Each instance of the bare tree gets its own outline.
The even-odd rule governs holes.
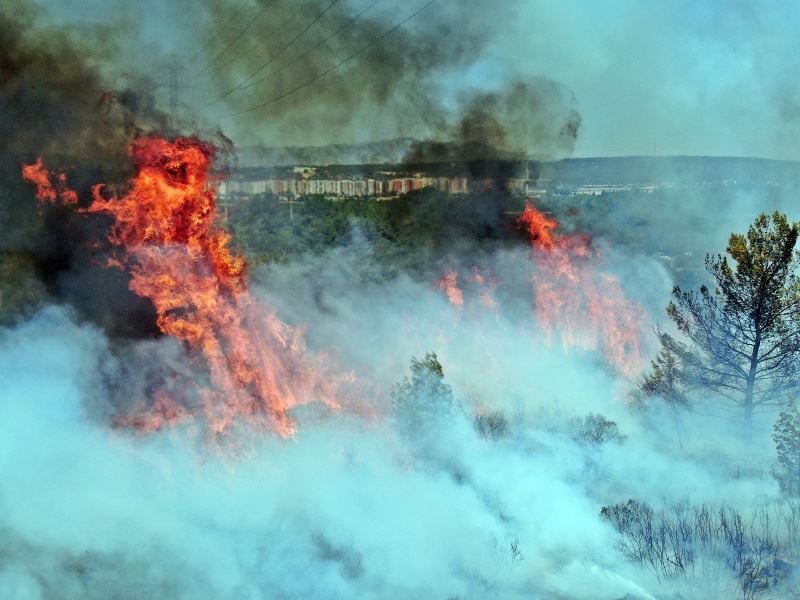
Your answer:
[[[512,567],[517,565],[524,561],[525,557],[519,542],[519,538],[516,538],[510,542],[511,559],[511,563]]]
[[[655,510],[645,503],[634,499],[623,503],[603,507],[600,516],[611,523],[619,535],[616,548],[628,561],[644,566],[660,579],[671,580],[698,578],[702,580],[713,576],[717,565],[723,565],[730,576],[738,582],[739,597],[750,600],[778,587],[787,585],[794,571],[794,565],[783,558],[795,561],[799,530],[796,525],[796,508],[791,505],[788,513],[780,506],[763,506],[756,509],[749,521],[737,510],[726,506],[712,507],[705,505],[693,506],[686,503],[679,503],[660,510]]]
[[[474,424],[479,435],[485,439],[492,441],[497,441],[506,436],[508,432],[508,420],[503,412],[498,410],[494,410],[478,414],[474,419]]]
[[[600,414],[591,413],[583,417],[572,418],[570,422],[571,432],[571,437],[578,443],[588,446],[599,446],[609,441],[623,442],[626,436],[620,433],[618,426],[614,421],[608,419]]]

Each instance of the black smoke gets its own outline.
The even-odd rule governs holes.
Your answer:
[[[146,336],[155,334],[155,318],[149,303],[130,292],[126,273],[105,267],[104,242],[108,220],[75,213],[74,208],[38,207],[32,186],[21,179],[21,167],[41,156],[52,171],[66,173],[69,185],[78,192],[84,205],[89,199],[91,184],[124,181],[130,176],[129,141],[147,129],[159,129],[166,123],[155,108],[152,98],[128,88],[110,89],[104,81],[99,65],[114,53],[115,48],[101,37],[76,39],[69,31],[41,26],[33,9],[26,3],[3,2],[0,14],[0,137],[5,145],[0,160],[0,284],[6,302],[0,302],[0,320],[7,322],[32,311],[44,300],[71,305],[82,318],[91,320],[115,336]],[[19,288],[30,290],[29,294],[10,294]]]

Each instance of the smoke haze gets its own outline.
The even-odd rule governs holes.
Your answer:
[[[683,120],[666,152],[695,124],[683,151],[796,158],[794,92],[770,57],[796,27],[785,18],[773,43],[762,32],[782,14],[775,5],[758,11],[738,2],[717,33],[718,50],[685,81],[672,71],[637,113],[631,96],[616,103],[610,94],[661,62],[695,8],[680,17],[652,9],[665,28],[649,44],[637,30],[638,3],[600,4],[594,17],[579,3],[556,8],[483,0],[435,3],[365,52],[358,51],[425,4],[268,0],[209,2],[0,2],[0,474],[0,597],[27,600],[58,598],[561,598],[565,599],[792,598],[800,585],[795,555],[780,555],[788,574],[749,597],[722,554],[697,550],[697,566],[686,578],[668,579],[619,552],[620,535],[600,509],[633,499],[668,511],[678,503],[731,507],[752,523],[767,511],[780,524],[788,505],[774,476],[773,412],[758,419],[750,446],[742,443],[738,415],[719,411],[714,397],[698,397],[691,412],[662,401],[637,402],[633,393],[642,371],[625,372],[604,353],[595,331],[570,331],[569,312],[547,324],[537,307],[537,281],[561,268],[553,296],[565,297],[582,272],[634,305],[642,366],[653,357],[673,284],[703,282],[702,254],[722,250],[731,231],[743,231],[759,211],[782,210],[795,220],[797,181],[755,176],[745,187],[689,176],[679,161],[669,164],[658,195],[586,197],[584,204],[554,193],[537,213],[556,242],[519,230],[525,200],[508,196],[505,183],[533,166],[531,179],[558,180],[558,160],[578,154],[640,152],[635,130],[660,136],[662,111],[684,117],[700,106],[708,121]],[[239,145],[284,146],[409,139],[400,168],[437,163],[502,183],[460,199],[419,195],[366,205],[328,228],[312,199],[279,227],[286,207],[267,201],[264,232],[234,212],[226,223],[252,264],[246,273],[248,306],[296,332],[291,352],[315,357],[347,384],[334,405],[312,394],[287,410],[298,429],[287,438],[254,425],[247,410],[232,416],[223,432],[196,414],[148,429],[120,416],[149,414],[157,391],[175,395],[211,387],[217,373],[184,337],[165,335],[164,320],[193,314],[183,303],[156,310],[150,298],[131,291],[131,267],[110,268],[112,215],[89,211],[94,184],[107,183],[104,201],[117,202],[133,189],[132,140],[194,134],[218,147],[210,189],[235,162]],[[39,205],[20,168],[40,157],[78,193],[78,207]],[[621,434],[596,445],[576,434],[576,422],[594,414],[612,420]],[[185,250],[186,260],[217,292],[218,306],[241,306],[239,292],[223,289],[197,253]],[[744,31],[752,66],[719,74],[715,61],[731,66],[730,41]],[[724,103],[718,114],[708,114],[742,79],[763,83],[756,100]],[[663,91],[679,78],[687,89],[699,74],[709,74],[709,97],[697,99]],[[405,398],[423,363],[443,369],[432,388]],[[162,169],[175,188],[185,190],[186,166],[176,159]],[[647,47],[627,72],[613,68],[629,50],[625,38]],[[316,222],[319,244],[296,252],[286,250]],[[172,60],[181,65],[177,112],[168,103]],[[281,56],[244,82],[318,14],[320,19]],[[743,146],[727,134],[737,105],[743,109]],[[708,15],[684,35],[694,42],[711,27]],[[391,228],[423,230],[419,237],[390,241]],[[688,41],[674,70],[698,52]],[[547,244],[568,249],[546,263]],[[254,325],[241,330],[259,341],[267,335]],[[392,202],[386,222],[368,219]],[[255,250],[262,239],[277,243],[262,253]],[[164,254],[188,244],[171,239]],[[292,377],[306,367],[287,360]],[[581,311],[603,313],[587,300]],[[754,118],[768,98],[767,116]],[[313,79],[353,55],[328,75]]]

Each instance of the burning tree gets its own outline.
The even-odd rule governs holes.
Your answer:
[[[746,434],[750,435],[754,410],[758,406],[783,405],[800,384],[800,280],[797,275],[800,257],[795,248],[799,232],[797,223],[790,224],[785,216],[776,212],[771,217],[762,213],[749,228],[747,234],[731,234],[726,251],[736,266],[731,265],[726,255],[706,256],[706,269],[714,278],[716,285],[713,291],[703,284],[698,293],[674,287],[674,299],[667,307],[667,315],[676,324],[683,341],[659,330],[662,347],[660,361],[641,385],[643,393],[658,393],[662,390],[676,390],[676,380],[687,386],[717,393],[742,409]]]

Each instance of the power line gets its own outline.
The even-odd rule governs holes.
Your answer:
[[[290,90],[258,105],[229,115],[222,118],[230,118],[251,112],[265,107],[275,103],[311,85],[326,76],[354,58],[367,50],[397,30],[422,12],[438,0],[429,0],[425,5],[373,40],[369,43],[323,72]]]
[[[339,0],[332,0],[324,10],[320,13],[300,32],[287,44],[284,46],[275,54],[260,66],[252,73],[238,84],[228,90],[208,104],[211,105],[226,97],[241,87],[262,71],[279,57],[287,50],[321,19]]]
[[[250,19],[246,26],[220,51],[209,64],[196,74],[199,75],[203,73],[213,66],[225,52],[227,52],[233,44],[241,38],[250,28],[265,12],[270,4],[264,4],[259,12],[254,17]]]
[[[348,28],[367,12],[379,3],[382,0],[374,0],[373,2],[334,32],[317,43],[278,69],[271,72],[261,78],[246,84],[240,84],[239,89],[245,89],[259,84],[286,70],[286,69],[295,64],[326,43],[330,40],[338,35]],[[225,96],[223,96],[214,101],[215,102]]]
[[[224,24],[217,30],[216,34],[207,41],[189,60],[191,62],[195,60],[200,53],[211,46],[222,33],[239,15],[250,1],[251,0],[244,0],[235,11],[230,18],[226,20]]]
[[[309,5],[316,1],[314,0],[305,0],[295,12],[281,21],[277,26],[272,28],[266,32],[267,35],[274,33],[281,32],[284,28],[293,18],[302,13],[302,11]],[[224,69],[248,54],[248,52],[244,52],[225,63],[219,68]]]

